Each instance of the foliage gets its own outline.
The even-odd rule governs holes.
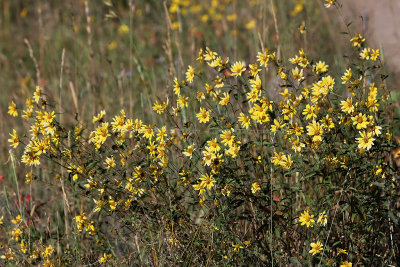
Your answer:
[[[3,190],[8,216],[1,217],[7,244],[3,247],[2,260],[11,264],[71,265],[78,264],[271,266],[275,265],[392,265],[399,261],[398,171],[389,154],[395,147],[389,109],[391,104],[378,49],[369,48],[361,34],[351,34],[351,54],[347,55],[349,64],[341,69],[341,78],[336,78],[326,63],[318,58],[311,58],[303,48],[286,61],[279,52],[263,48],[251,64],[232,60],[204,46],[184,72],[170,81],[168,97],[154,99],[152,107],[155,116],[154,123],[148,123],[142,118],[131,118],[124,109],[109,119],[106,110],[101,111],[89,121],[62,122],[63,115],[56,110],[41,87],[37,86],[32,97],[27,98],[24,106],[11,101],[8,113],[24,125],[24,132],[14,130],[10,133],[11,157],[16,187],[16,198],[11,202],[10,189]],[[60,185],[60,191],[50,191],[60,197],[63,213],[47,214],[48,224],[38,223],[43,216],[37,206],[19,192],[16,163],[22,161],[27,184],[44,183],[52,190]],[[326,1],[327,6],[338,5],[335,1]],[[54,231],[54,222],[64,226]],[[168,10],[173,14],[175,3],[173,3]]]

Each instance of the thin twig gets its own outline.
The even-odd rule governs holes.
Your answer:
[[[33,53],[32,47],[31,46],[29,40],[25,38],[24,41],[28,48],[29,53],[30,57],[32,60],[34,64],[36,73],[36,83],[38,86],[40,79],[40,71],[39,66],[35,57]]]

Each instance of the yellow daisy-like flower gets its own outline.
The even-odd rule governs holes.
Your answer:
[[[315,255],[319,253],[323,250],[323,246],[321,242],[319,241],[315,242],[317,243],[311,243],[310,245],[312,249],[309,252],[310,254]]]
[[[129,26],[125,25],[127,24],[124,24],[120,25],[118,29],[118,33],[123,36],[123,35],[127,35],[125,34],[129,33]]]
[[[189,97],[179,96],[178,101],[177,99],[178,104],[181,108],[188,107],[188,103]]]
[[[13,129],[13,133],[11,135],[11,133],[9,134],[11,138],[7,140],[9,141],[7,142],[10,142],[10,146],[13,146],[11,147],[16,148],[18,146],[19,142],[19,138],[17,133],[15,129]]]
[[[323,5],[327,8],[331,7],[331,5],[335,3],[336,0],[325,0],[326,3]]]
[[[323,211],[323,212],[319,214],[317,222],[318,223],[321,225],[325,226],[327,223],[327,216],[325,211]]]
[[[362,129],[366,129],[369,123],[367,118],[365,114],[359,113],[359,114],[352,117],[351,118],[353,122],[353,125],[356,125],[356,129],[358,130]]]
[[[343,254],[348,254],[346,250],[344,249],[339,248],[337,249],[338,255]]]
[[[308,135],[312,137],[313,142],[318,142],[322,141],[322,135],[324,132],[324,131],[321,124],[318,122],[316,122],[315,120],[307,126]]]
[[[320,74],[324,73],[328,71],[328,65],[325,64],[325,62],[321,61],[317,62],[313,67],[313,68],[316,74]]]
[[[303,69],[299,70],[297,67],[294,69],[292,69],[292,75],[294,79],[300,82],[304,79],[303,73]]]
[[[369,60],[371,55],[371,49],[369,48],[364,48],[360,53],[360,58],[364,60]]]
[[[267,67],[267,65],[270,59],[270,56],[268,54],[269,50],[267,49],[265,49],[264,53],[258,52],[257,56],[257,60],[260,64],[262,66]]]
[[[234,249],[234,251],[236,251],[243,248],[243,246],[241,246],[238,244],[232,244],[232,246]]]
[[[368,150],[371,149],[371,148],[373,144],[373,140],[374,142],[375,138],[373,138],[373,133],[371,132],[362,131],[364,132],[360,132],[360,137],[356,138],[358,144],[358,148],[360,149],[364,149]]]
[[[185,75],[186,75],[186,79],[188,83],[193,83],[195,71],[193,67],[189,65],[188,68],[188,69]]]
[[[207,47],[204,55],[202,56],[204,56],[204,60],[206,61],[210,61],[214,59],[217,55],[217,53],[212,51]]]
[[[274,120],[274,124],[271,125],[271,129],[270,129],[273,133],[282,128],[286,126],[286,123],[282,123],[275,119]]]
[[[222,143],[229,147],[232,146],[235,139],[235,138],[234,134],[233,136],[230,130],[229,130],[222,131],[222,135],[221,133],[220,136],[221,140],[222,138]]]
[[[343,263],[342,261],[340,267],[352,267],[352,263],[347,261],[344,261]]]
[[[199,191],[199,193],[197,194],[202,195],[205,191],[205,186],[204,184],[200,182],[201,183],[195,184],[194,183],[193,188],[197,191]]]
[[[201,107],[200,110],[200,112],[196,114],[196,116],[200,122],[201,123],[207,123],[210,119],[210,111],[206,110],[206,109]]]
[[[365,43],[365,38],[364,38],[358,33],[354,36],[356,37],[354,37],[350,40],[352,44],[352,46],[357,47],[361,47],[361,45],[364,41]]]
[[[228,93],[224,92],[224,96],[222,98],[219,103],[221,106],[225,106],[229,104],[229,102],[230,98]]]
[[[102,120],[106,113],[106,112],[107,111],[103,110],[96,116],[94,116],[92,122],[93,124]]]
[[[313,219],[314,215],[310,214],[309,215],[309,210],[305,210],[300,216],[299,221],[301,224],[302,225],[306,225],[307,229],[309,227],[313,227],[313,223],[316,221]]]
[[[189,146],[188,146],[187,150],[183,152],[184,155],[190,158],[192,158],[192,155],[195,149],[195,145],[194,144]]]
[[[243,113],[240,113],[240,117],[239,115],[238,120],[240,122],[242,127],[246,129],[248,129],[250,125],[250,118]]]
[[[245,65],[243,62],[235,62],[232,66],[231,68],[232,76],[241,76],[244,71],[246,70]]]
[[[106,169],[109,169],[115,167],[116,165],[115,161],[113,157],[108,157],[105,161]]]
[[[50,246],[46,247],[42,254],[45,258],[46,258],[50,257],[53,253],[54,249],[52,245],[48,245]]]
[[[350,114],[354,112],[355,110],[353,103],[353,102],[352,98],[348,98],[347,100],[343,101],[341,101],[341,110],[346,113]]]
[[[176,77],[174,80],[174,89],[173,87],[174,93],[178,96],[180,96],[181,88],[181,86],[178,81]]]
[[[252,184],[251,190],[254,195],[257,191],[261,190],[261,189],[260,185],[256,182]]]
[[[371,51],[370,58],[371,60],[376,61],[379,56],[379,49],[374,50],[373,48]]]
[[[346,70],[344,74],[341,78],[342,80],[342,84],[344,84],[348,83],[348,82],[352,77],[352,72],[351,68],[350,68]]]
[[[209,190],[215,185],[216,181],[217,180],[213,179],[212,175],[204,174],[206,175],[203,175],[200,179],[201,183],[203,187],[209,189]]]
[[[9,114],[14,117],[17,117],[18,115],[17,107],[14,101],[12,101],[9,106],[8,109],[8,114]]]
[[[36,89],[34,93],[33,98],[36,103],[39,103],[39,101],[41,97],[41,88],[38,86],[36,86]]]

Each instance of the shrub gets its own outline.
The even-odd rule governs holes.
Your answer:
[[[184,80],[171,80],[171,93],[168,99],[154,101],[153,111],[159,116],[156,123],[145,123],[139,118],[128,118],[124,110],[107,121],[106,111],[101,111],[90,124],[61,124],[41,88],[37,87],[32,98],[28,99],[22,115],[27,133],[12,132],[9,141],[18,154],[23,145],[21,160],[27,168],[26,183],[42,179],[54,184],[60,183],[62,192],[54,192],[64,199],[64,214],[57,214],[57,221],[64,225],[65,233],[55,233],[34,221],[38,215],[27,199],[18,197],[16,203],[18,214],[6,207],[13,216],[6,224],[7,241],[2,258],[10,263],[49,264],[83,264],[222,265],[264,266],[279,265],[388,265],[398,263],[398,174],[391,161],[390,152],[394,147],[389,110],[390,101],[378,49],[370,49],[361,35],[355,34],[351,41],[354,53],[340,80],[334,78],[325,62],[309,58],[303,48],[285,63],[274,52],[266,49],[257,54],[257,60],[248,65],[241,61],[233,62],[208,48],[200,49],[196,64],[189,65]],[[18,107],[13,101],[9,108],[10,115],[18,116]],[[56,178],[43,177],[41,169],[45,169]],[[274,79],[279,80],[278,85],[268,82]]]

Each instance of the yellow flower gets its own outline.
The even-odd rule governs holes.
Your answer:
[[[206,188],[210,190],[214,185],[216,182],[215,178],[214,180],[211,174],[211,176],[207,174],[206,174],[204,175],[200,178],[200,179],[202,187]]]
[[[9,114],[14,117],[17,117],[18,115],[18,113],[16,105],[14,102],[15,101],[12,101],[9,106],[8,109],[8,114]]]
[[[178,96],[180,96],[181,88],[181,86],[178,81],[176,77],[174,80],[174,89],[173,89],[175,94]]]
[[[116,49],[118,45],[118,42],[116,41],[112,41],[112,42],[108,44],[107,49],[111,51],[112,50]]]
[[[20,215],[19,214],[16,218],[11,220],[12,223],[16,225],[17,224],[22,221],[22,219]]]
[[[210,119],[210,111],[208,111],[204,108],[201,107],[200,110],[200,112],[196,114],[196,116],[200,122],[201,123],[207,123]]]
[[[353,102],[352,98],[347,98],[347,100],[343,101],[341,101],[341,110],[346,113],[350,114],[354,112],[355,110],[354,105],[353,107]]]
[[[327,224],[327,216],[325,211],[323,211],[323,212],[319,214],[317,222],[318,223],[324,226]]]
[[[198,53],[198,58],[197,56],[196,60],[202,62],[204,59],[203,53],[203,49],[201,47]]]
[[[111,196],[109,196],[109,200],[108,201],[110,209],[108,210],[113,211],[115,210],[117,205],[118,205],[118,201],[117,203]]]
[[[179,96],[178,101],[177,99],[178,104],[181,108],[188,107],[188,103],[189,97]]]
[[[190,158],[192,158],[192,155],[195,149],[195,145],[194,144],[189,146],[188,146],[187,150],[183,152],[184,155]]]
[[[256,25],[256,21],[254,20],[249,21],[246,25],[245,24],[246,29],[251,30],[249,29],[253,29]]]
[[[205,191],[205,185],[201,182],[197,184],[192,185],[194,186],[192,187],[197,191],[199,191],[199,193],[197,194],[202,195]]]
[[[351,118],[353,122],[353,125],[356,125],[356,129],[358,130],[362,129],[366,129],[369,123],[367,118],[365,114],[359,113],[359,114],[352,117]]]
[[[342,261],[340,267],[352,267],[352,263],[347,261],[344,261],[343,263]]]
[[[376,61],[379,56],[379,49],[375,49],[377,50],[372,49],[371,52],[370,59],[374,61]]]
[[[338,255],[343,254],[348,254],[346,250],[344,249],[339,248],[337,249]]]
[[[121,35],[127,35],[125,34],[129,33],[129,26],[125,25],[127,24],[123,24],[121,25],[120,25],[118,29],[118,33]]]
[[[282,156],[282,161],[280,162],[280,166],[281,166],[285,169],[290,169],[290,168],[293,163],[292,159],[290,155],[287,156],[285,155]]]
[[[232,244],[232,246],[234,249],[234,251],[236,251],[243,248],[243,246],[241,246],[238,244]]]
[[[299,219],[299,221],[301,224],[302,225],[306,225],[307,229],[309,227],[313,227],[313,223],[316,221],[313,219],[314,215],[309,214],[309,211],[307,210],[305,210],[304,213],[302,213]]]
[[[251,190],[254,195],[257,191],[261,190],[261,189],[260,185],[256,182],[252,184]]]
[[[105,161],[106,169],[109,169],[115,167],[116,165],[115,161],[113,157],[107,157]]]
[[[232,146],[235,139],[235,138],[234,134],[233,136],[230,130],[229,130],[222,131],[222,135],[221,133],[220,136],[221,140],[222,138],[222,143],[227,146]]]
[[[273,133],[282,128],[286,126],[286,123],[282,123],[280,122],[276,119],[274,119],[274,124],[271,125],[271,129],[270,129]]]
[[[94,116],[92,122],[93,124],[97,122],[101,121],[106,113],[105,110],[103,110],[96,116]]]
[[[323,5],[327,8],[328,8],[333,4],[334,4],[336,0],[324,0],[327,2]]]
[[[108,258],[106,253],[104,253],[103,256],[100,257],[99,262],[101,264],[106,263]]]
[[[372,146],[375,139],[374,137],[373,139],[373,134],[370,132],[362,131],[364,132],[360,132],[360,137],[356,138],[356,139],[358,143],[358,148],[360,149],[364,149],[369,150]]]
[[[11,135],[11,133],[9,134],[11,138],[7,140],[9,141],[8,142],[12,143],[9,145],[12,146],[12,147],[15,148],[19,145],[19,138],[17,133],[15,129],[13,129],[13,133]]]
[[[364,60],[369,60],[371,55],[371,49],[369,48],[364,48],[360,53],[360,58]]]
[[[241,76],[244,71],[246,70],[245,65],[243,62],[235,62],[232,66],[231,68],[232,76]]]
[[[215,139],[208,140],[207,143],[207,149],[211,151],[212,152],[218,152],[222,149],[221,148],[218,143],[216,139],[214,138]]]
[[[356,47],[361,47],[361,45],[364,41],[365,43],[365,38],[364,38],[358,33],[354,36],[356,37],[354,37],[350,40],[353,46]]]
[[[348,83],[348,82],[352,77],[352,72],[351,68],[350,68],[346,70],[344,74],[341,78],[342,80],[342,84],[344,84]]]
[[[308,125],[307,128],[308,133],[307,134],[312,137],[313,142],[318,142],[322,141],[322,135],[324,132],[324,131],[321,124],[320,123],[313,120],[313,122]]]
[[[250,70],[249,72],[252,77],[256,77],[256,76],[261,70],[261,68],[260,70],[257,64],[250,64],[249,66]]]
[[[224,92],[224,97],[220,100],[219,104],[222,106],[225,106],[229,104],[229,102],[230,98],[228,93]]]
[[[306,116],[306,120],[311,119],[315,119],[317,118],[317,114],[315,112],[316,108],[315,107],[308,104],[307,104],[302,113],[302,114]]]
[[[33,98],[36,103],[39,103],[39,101],[41,97],[41,88],[38,86],[36,86],[36,89],[34,93]]]
[[[193,83],[195,71],[193,67],[189,65],[188,68],[188,69],[185,75],[186,75],[186,79],[188,83]]]
[[[297,67],[294,69],[292,69],[292,74],[293,78],[300,82],[304,79],[303,73],[303,69],[299,70]]]
[[[281,165],[282,160],[283,156],[283,154],[281,152],[279,153],[274,152],[275,157],[274,155],[272,158],[272,163],[275,165]]]
[[[204,56],[204,60],[206,61],[210,61],[214,59],[217,55],[217,53],[212,51],[207,47],[206,46],[206,50],[204,55],[202,56]]]
[[[320,61],[316,63],[313,67],[314,70],[316,74],[320,74],[324,73],[328,71],[328,65],[325,64],[325,62]]]
[[[250,124],[250,118],[245,115],[244,113],[240,113],[240,117],[239,115],[238,120],[240,122],[242,127],[246,129],[248,129]]]
[[[240,146],[234,145],[230,147],[229,148],[229,149],[224,152],[227,154],[227,155],[233,157],[231,158],[235,158],[237,155],[240,149]]]
[[[313,255],[315,255],[319,253],[323,250],[323,246],[321,242],[319,241],[315,242],[317,243],[311,243],[310,245],[312,249],[308,252],[311,253]]]
[[[47,258],[51,256],[54,250],[53,246],[52,245],[48,245],[50,246],[46,247],[42,254],[43,256],[43,257]]]
[[[22,252],[25,253],[27,252],[27,247],[23,240],[21,240],[20,247]]]

